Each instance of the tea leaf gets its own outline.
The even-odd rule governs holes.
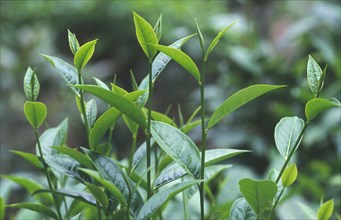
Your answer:
[[[128,93],[126,90],[120,87],[113,83],[111,83],[112,89],[112,91],[124,96],[125,95]]]
[[[104,143],[97,145],[95,149],[95,153],[96,152],[102,155],[106,156],[110,156],[110,153],[112,148],[111,144],[107,143]]]
[[[152,111],[151,114],[152,119],[156,120],[157,121],[163,122],[170,125],[174,126],[176,125],[174,121],[166,115],[162,113],[156,111]]]
[[[253,85],[243,89],[233,94],[222,103],[215,111],[209,120],[207,129],[211,128],[225,117],[240,107],[251,101],[259,96],[276,89],[286,87],[283,85],[273,85],[259,84],[257,85]]]
[[[282,175],[282,183],[283,187],[288,187],[292,184],[293,184],[297,177],[298,172],[295,164],[291,164],[293,165],[287,166]]]
[[[96,84],[102,88],[110,91],[109,87],[102,81],[99,79],[95,77],[92,78],[95,80]]]
[[[321,82],[320,84],[322,73],[322,71],[320,67],[317,63],[313,58],[313,57],[309,55],[309,57],[307,67],[307,78],[309,86],[316,98],[320,91],[320,90],[322,87],[320,89]]]
[[[293,148],[303,128],[305,124],[303,120],[295,116],[296,117],[285,117],[280,120],[277,124],[275,128],[275,142],[278,150],[282,157],[286,160],[289,154]]]
[[[254,180],[249,178],[245,178],[241,180],[240,179],[239,184],[240,190],[243,195],[249,204],[256,213],[258,216],[264,212],[270,204],[275,197],[277,192],[277,186],[275,182],[268,180]]]
[[[155,180],[153,186],[154,184],[154,188],[157,188],[163,185],[173,181],[177,179],[182,177],[188,173],[180,166],[176,163],[172,163],[163,169],[162,170],[158,177]]]
[[[151,132],[152,136],[164,151],[175,161],[182,167],[192,176],[195,178],[199,178],[200,166],[201,168],[200,159],[200,155],[198,149],[195,144],[191,140],[191,139],[182,132],[176,128],[162,122],[152,121],[151,124]]]
[[[81,220],[81,214],[83,213],[78,213],[78,214],[70,218],[70,220]]]
[[[14,204],[6,205],[7,208],[21,208],[31,210],[41,214],[45,215],[54,219],[58,219],[58,218],[54,211],[47,207],[39,204],[31,203],[16,203]]]
[[[195,184],[197,184],[201,182],[201,180],[192,180],[194,181],[189,181],[176,184],[164,190],[160,191],[152,196],[152,197],[145,202],[139,213],[137,217],[137,219],[146,219],[152,215],[154,213],[159,210],[161,206],[174,197],[175,195],[189,187]]]
[[[90,128],[92,128],[96,120],[97,114],[97,108],[96,101],[93,99],[89,100],[86,104],[86,114],[87,118]]]
[[[257,220],[258,218],[256,213],[254,212],[245,199],[246,198],[240,198],[236,200],[235,201],[232,206],[230,211],[229,220],[243,219],[248,220]]]
[[[203,56],[205,55],[205,48],[204,39],[198,24],[196,19],[195,19],[197,31],[199,37],[199,41]]]
[[[96,200],[100,202],[104,209],[107,209],[108,205],[108,198],[104,192],[97,186],[93,184],[89,183],[85,183],[88,188],[92,194],[96,199]]]
[[[330,219],[330,218],[332,215],[334,207],[334,200],[332,199],[328,201],[323,203],[318,210],[317,215],[317,219],[320,220],[326,220]]]
[[[90,169],[94,168],[94,167],[91,161],[87,156],[76,150],[68,147],[62,146],[54,146],[51,148],[55,149],[61,153],[65,154],[71,157],[77,161],[84,166]]]
[[[181,50],[166,46],[161,45],[157,45],[153,44],[154,45],[150,45],[163,53],[170,57],[179,64],[190,73],[193,75],[196,80],[200,83],[200,73],[195,63],[194,62],[188,55],[181,51]]]
[[[81,192],[66,190],[55,190],[54,193],[65,196],[73,198],[80,201],[84,202],[93,206],[97,205],[96,204],[96,201],[92,194],[85,192],[79,191]],[[40,189],[33,193],[33,195],[44,193],[51,193],[51,191],[46,189]]]
[[[133,158],[132,167],[133,167],[132,170],[134,170],[146,155],[146,142],[145,142],[143,143],[142,143],[140,147],[135,151]],[[155,143],[155,141],[152,137],[151,139],[151,147],[153,147]]]
[[[75,35],[76,34],[74,34],[68,30],[68,39],[69,45],[71,52],[75,55],[77,51],[78,51],[80,46],[78,41]]]
[[[23,86],[25,94],[28,100],[33,102],[36,101],[39,94],[40,86],[38,79],[34,71],[29,67],[28,67],[27,71],[26,71],[23,83]]]
[[[196,127],[200,124],[201,124],[201,120],[199,118],[198,120],[191,122],[187,122],[181,129],[181,130],[183,133],[187,133]]]
[[[139,15],[135,12],[133,12],[134,21],[136,33],[137,38],[140,45],[145,54],[150,61],[151,62],[158,51],[153,47],[152,47],[148,44],[158,44],[158,39],[153,29],[149,23]]]
[[[206,150],[205,155],[205,167],[233,157],[243,153],[252,152],[248,150],[229,149],[213,149],[211,150]]]
[[[44,121],[47,115],[47,109],[44,103],[40,102],[34,102],[26,101],[24,105],[24,112],[26,117],[28,121],[34,129],[38,129]]]
[[[138,130],[139,126],[128,117],[124,115],[122,117],[124,121],[132,135],[136,135]]]
[[[0,219],[6,219],[4,218],[5,216],[5,202],[3,197],[0,197]]]
[[[334,107],[341,107],[341,103],[336,98],[328,99],[330,100],[319,98],[314,98],[307,102],[307,103],[305,107],[305,114],[308,121],[310,121],[314,119],[318,114],[324,111]]]
[[[155,34],[156,34],[158,41],[161,39],[162,33],[162,14],[160,14],[160,17],[158,19],[156,24],[153,29]]]
[[[86,43],[79,48],[76,53],[74,57],[74,64],[77,70],[80,71],[81,71],[88,62],[92,56],[94,52],[97,39]]]
[[[134,103],[127,98],[123,96],[113,92],[109,91],[98,86],[88,85],[77,85],[74,87],[81,89],[94,95],[103,100],[112,106],[116,108],[129,117],[143,128],[146,129],[147,125],[146,121],[146,117],[142,110],[137,107]]]
[[[215,38],[213,39],[208,48],[205,55],[204,60],[205,61],[207,61],[208,57],[208,56],[217,44],[222,36],[223,36],[226,31],[233,26],[236,22],[234,22],[219,32]]]
[[[78,91],[73,87],[70,85],[74,85],[79,84],[78,77],[78,73],[76,68],[62,60],[62,59],[52,56],[44,55],[46,54],[41,54],[52,66],[56,68],[68,86],[70,86],[71,90],[79,97],[80,95]]]
[[[37,156],[33,154],[20,151],[10,150],[10,152],[14,153],[20,156],[28,161],[36,167],[40,169],[44,168],[43,167],[41,162]]]

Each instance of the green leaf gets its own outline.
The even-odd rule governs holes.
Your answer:
[[[31,210],[41,214],[45,215],[54,219],[58,219],[58,218],[54,211],[47,207],[39,204],[31,203],[16,203],[14,204],[6,205],[7,208],[21,208]]]
[[[76,34],[73,34],[68,28],[68,39],[69,45],[71,52],[75,55],[77,51],[78,51],[80,46],[78,41],[75,35]]]
[[[135,78],[132,70],[130,70],[131,81],[132,83],[132,87],[134,91],[138,90],[138,86],[139,87]]]
[[[150,46],[160,51],[170,57],[179,64],[190,73],[193,75],[196,80],[200,83],[200,73],[196,65],[192,59],[186,54],[182,51],[178,49],[173,48],[168,46],[159,45],[151,44]]]
[[[3,220],[5,219],[5,201],[3,197],[0,197],[0,219]]]
[[[112,106],[116,108],[126,115],[134,121],[141,127],[145,129],[146,129],[147,125],[146,121],[146,117],[142,110],[137,107],[134,103],[127,98],[123,96],[113,92],[109,91],[98,86],[88,85],[77,85],[74,87],[81,89],[94,95],[103,100]]]
[[[139,15],[135,12],[133,12],[134,21],[137,39],[142,49],[149,60],[151,62],[158,51],[155,48],[150,46],[149,44],[158,44],[158,39],[153,29],[149,23]]]
[[[81,214],[83,213],[78,213],[78,214],[73,216],[73,217],[70,218],[70,220],[81,220]]]
[[[79,48],[76,53],[74,57],[74,64],[77,70],[80,71],[81,71],[88,62],[92,56],[94,52],[97,39],[86,43]]]
[[[33,102],[36,101],[39,94],[40,86],[38,79],[34,71],[29,67],[28,68],[25,75],[23,83],[23,86],[25,94],[28,100]]]
[[[60,153],[65,154],[71,157],[77,161],[84,166],[90,169],[94,168],[94,167],[91,161],[87,156],[76,150],[69,147],[61,146],[53,146],[52,148],[57,150]]]
[[[334,207],[334,199],[330,199],[332,200],[328,200],[328,201],[323,203],[318,210],[317,215],[317,219],[320,220],[326,220],[330,219],[330,218],[332,215]]]
[[[275,128],[275,140],[276,146],[278,150],[282,157],[286,160],[288,156],[291,151],[295,146],[294,146],[296,142],[299,137],[302,130],[304,126],[304,120],[295,116],[293,117],[285,117],[280,120],[277,124]]]
[[[80,192],[75,191],[65,190],[59,189],[61,190],[55,190],[54,193],[65,196],[73,198],[80,201],[84,202],[93,206],[97,205],[96,204],[96,201],[92,194],[86,192],[78,191]],[[51,193],[51,191],[46,189],[41,189],[34,192],[33,195],[44,193]]]
[[[298,173],[297,168],[295,164],[293,164],[289,166],[284,170],[282,177],[282,183],[283,187],[288,187],[293,184],[297,177]]]
[[[34,102],[26,101],[24,105],[24,113],[28,121],[34,129],[38,129],[44,121],[47,115],[47,109],[44,103],[40,102]]]
[[[209,166],[213,164],[215,164],[222,161],[233,157],[243,153],[252,152],[248,150],[229,149],[213,149],[211,150],[206,150],[205,155],[205,166]]]
[[[246,198],[240,198],[236,200],[235,201],[232,206],[230,211],[229,220],[256,220],[258,219],[257,215],[251,208],[245,199]]]
[[[89,100],[86,104],[86,112],[87,120],[89,124],[90,127],[92,128],[96,120],[97,114],[97,108],[96,101],[93,99]]]
[[[209,120],[207,129],[211,128],[225,117],[240,107],[258,97],[264,94],[273,90],[285,87],[284,85],[273,85],[260,84],[256,85],[253,85],[238,91],[225,100],[215,111]]]
[[[37,156],[33,154],[20,151],[11,150],[9,151],[20,156],[28,161],[36,167],[40,169],[44,168],[43,167],[41,162]]]
[[[233,26],[236,22],[234,22],[219,32],[215,38],[213,39],[208,48],[205,55],[204,60],[205,61],[207,61],[208,57],[208,56],[217,44],[226,31]]]
[[[171,164],[165,167],[158,176],[155,180],[153,184],[154,188],[155,189],[166,184],[171,182],[182,177],[186,175],[187,173],[179,164],[175,163],[171,163]]]
[[[151,114],[152,119],[156,120],[157,121],[163,122],[170,125],[175,126],[175,124],[173,120],[166,115],[162,113],[156,111],[152,111]]]
[[[112,91],[124,96],[125,95],[129,93],[124,89],[118,86],[114,83],[111,83],[112,89]]]
[[[151,124],[151,132],[152,136],[163,150],[176,162],[188,172],[188,173],[195,178],[199,178],[201,165],[200,160],[200,155],[197,147],[188,136],[176,128],[162,122],[152,121]]]
[[[187,122],[181,129],[182,132],[187,133],[196,127],[200,124],[201,124],[201,119],[197,119],[199,120],[196,120],[192,122]]]
[[[330,100],[319,98],[314,98],[307,102],[306,106],[305,107],[305,114],[308,121],[310,121],[314,119],[318,114],[324,111],[334,107],[341,107],[340,101],[335,98],[330,99]]]
[[[154,32],[157,37],[158,41],[161,39],[162,33],[162,15],[161,13],[158,19],[156,24],[153,29]]]
[[[95,80],[96,84],[102,88],[110,91],[109,87],[102,81],[99,79],[95,77],[92,78]]]
[[[80,95],[78,91],[72,86],[70,85],[74,85],[79,84],[78,77],[78,73],[76,68],[59,58],[53,56],[49,56],[44,54],[41,54],[52,66],[56,68],[68,86],[70,86],[71,90],[79,97]]]
[[[323,73],[320,67],[317,63],[313,58],[313,57],[309,55],[309,57],[307,67],[307,78],[309,86],[314,95],[317,97],[320,91],[320,82],[322,74]]]
[[[110,151],[111,153],[112,148],[111,144],[107,143],[103,143],[98,145],[95,147],[95,152],[96,152],[102,155],[106,156],[110,156]]]
[[[100,202],[100,204],[104,207],[102,208],[107,209],[108,205],[108,198],[104,192],[97,186],[93,184],[89,183],[85,183],[88,188],[92,194],[96,199],[96,200]]]
[[[146,142],[143,142],[140,146],[135,152],[133,157],[133,161],[132,163],[133,167],[132,170],[134,170],[143,159],[144,158],[146,157]],[[151,147],[153,147],[155,143],[155,141],[152,137],[151,139]]]
[[[161,206],[174,197],[175,195],[189,187],[195,184],[197,184],[201,182],[201,180],[192,180],[194,181],[189,181],[176,184],[170,187],[155,194],[145,202],[140,211],[137,217],[137,219],[146,219],[152,215],[154,213],[159,210]]]
[[[205,48],[204,39],[198,24],[197,21],[197,19],[195,19],[197,31],[199,37],[199,41],[203,56],[205,55]]]
[[[132,135],[136,135],[138,131],[138,127],[139,128],[137,124],[134,122],[128,117],[124,115],[122,117],[124,121]]]
[[[277,186],[275,182],[268,180],[254,180],[249,178],[245,178],[241,180],[240,179],[239,184],[240,190],[243,195],[249,204],[259,217],[267,208],[275,197],[277,192]]]

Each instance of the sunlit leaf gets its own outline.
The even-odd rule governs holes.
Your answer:
[[[291,164],[293,165],[288,166],[284,171],[281,178],[282,178],[282,185],[285,187],[287,187],[293,184],[297,177],[298,173],[297,168],[295,164]]]
[[[69,29],[68,32],[68,39],[69,45],[71,52],[75,55],[77,51],[78,51],[80,46],[78,41],[75,35],[76,34],[73,34]]]
[[[91,168],[95,168],[94,167],[91,161],[87,156],[76,150],[68,147],[62,146],[53,146],[52,148],[56,149],[57,150],[61,153],[65,154],[71,157],[77,161],[84,166],[91,169]]]
[[[25,94],[28,100],[33,102],[36,101],[39,94],[40,86],[38,79],[34,71],[29,67],[28,67],[27,71],[26,71],[23,83],[23,86]]]
[[[310,121],[314,119],[318,114],[324,111],[334,107],[341,107],[341,105],[340,101],[335,98],[329,99],[330,100],[319,98],[314,98],[307,102],[306,106],[305,107],[305,114],[308,121]]]
[[[198,24],[196,19],[195,18],[197,32],[199,37],[199,41],[203,56],[204,54],[205,56],[205,48],[204,39]]]
[[[54,219],[58,219],[58,218],[54,211],[47,207],[46,206],[34,203],[16,203],[14,204],[6,205],[7,208],[19,208],[28,209],[39,213],[45,215]]]
[[[315,97],[319,94],[320,90],[320,79],[322,75],[322,71],[320,67],[317,63],[313,58],[313,57],[309,55],[309,57],[307,67],[307,78],[309,86]]]
[[[153,29],[155,34],[156,34],[158,41],[161,39],[162,33],[162,15],[161,13],[158,19],[156,24]]]
[[[332,200],[328,200],[328,201],[323,203],[318,210],[317,215],[317,219],[320,220],[326,220],[330,219],[331,215],[332,217],[334,206],[334,199],[330,199]]]
[[[97,108],[96,101],[93,99],[89,100],[86,104],[86,112],[87,120],[89,124],[90,127],[92,128],[96,120],[97,114]]]
[[[230,149],[212,149],[210,150],[206,150],[205,153],[205,166],[209,166],[213,164],[215,164],[222,161],[233,157],[243,153],[252,152],[248,150]]]
[[[96,84],[102,88],[110,91],[109,87],[102,81],[99,79],[95,77],[92,78],[95,80]]]
[[[47,115],[47,109],[44,103],[40,102],[34,102],[26,101],[24,105],[24,112],[26,117],[28,121],[34,129],[38,129],[44,121]]]
[[[33,154],[20,151],[10,150],[10,152],[14,153],[20,156],[28,161],[36,167],[40,169],[44,168],[43,167],[41,162],[37,156]]]
[[[254,212],[245,199],[246,198],[238,198],[233,204],[230,211],[229,220],[257,220],[258,218],[256,213]]]
[[[74,57],[74,64],[77,70],[81,71],[88,62],[92,56],[94,52],[97,39],[86,43],[79,48],[76,53]]]

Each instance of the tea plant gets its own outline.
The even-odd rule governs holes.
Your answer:
[[[224,118],[239,108],[256,98],[270,91],[285,87],[284,85],[275,85],[257,84],[240,90],[230,96],[209,116],[206,111],[205,86],[206,65],[210,54],[226,31],[232,27],[234,23],[221,30],[207,48],[198,23],[196,22],[197,34],[202,54],[201,72],[194,61],[180,48],[196,34],[179,39],[167,47],[159,44],[162,34],[162,14],[159,18],[154,28],[138,14],[133,12],[137,40],[148,60],[149,72],[139,85],[131,71],[133,90],[130,92],[112,82],[110,88],[98,78],[94,78],[95,84],[85,84],[83,77],[83,70],[94,54],[97,39],[80,45],[74,33],[68,31],[68,40],[74,63],[70,64],[57,57],[41,54],[60,74],[75,96],[81,119],[85,127],[88,146],[81,146],[77,149],[67,146],[68,119],[63,120],[57,127],[48,128],[40,135],[38,130],[47,118],[47,109],[44,103],[37,101],[40,87],[36,72],[29,67],[24,78],[24,90],[27,100],[24,105],[24,113],[34,131],[36,139],[36,155],[18,151],[12,151],[32,164],[45,175],[48,188],[34,180],[17,176],[5,175],[1,176],[22,185],[36,202],[25,202],[6,205],[7,208],[19,208],[31,210],[45,217],[56,219],[166,219],[165,210],[167,205],[180,203],[183,208],[183,213],[178,213],[178,218],[197,219],[199,214],[190,212],[189,200],[198,192],[200,196],[200,219],[204,219],[211,216],[215,201],[214,195],[210,187],[210,182],[224,170],[231,168],[231,165],[218,163],[248,151],[237,149],[214,149],[206,150],[206,139],[209,131]],[[324,82],[326,67],[323,71],[310,55],[307,70],[309,85],[315,97],[308,102],[305,107],[306,121],[297,117],[284,117],[275,127],[275,140],[277,148],[284,159],[284,163],[280,171],[273,170],[269,175],[269,180],[255,180],[248,178],[243,179],[238,183],[243,197],[235,201],[231,209],[229,219],[272,219],[275,215],[275,209],[287,187],[294,183],[297,176],[297,168],[295,164],[289,164],[294,153],[298,148],[306,128],[319,113],[330,108],[340,106],[339,100],[319,98]],[[200,89],[201,99],[200,105],[185,122],[179,107],[179,123],[165,114],[153,110],[152,105],[154,83],[170,60],[174,60],[193,76]],[[127,160],[119,161],[115,159],[111,144],[116,122],[121,117],[131,133],[131,151]],[[317,214],[318,218],[329,219],[333,211],[333,199],[322,204]],[[105,102],[108,108],[98,117],[95,99],[86,101],[83,93],[92,94]],[[197,147],[187,134],[191,130],[201,124],[201,148]],[[138,131],[145,133],[145,142],[136,150]],[[4,214],[4,203],[1,199],[1,213]],[[195,119],[200,111],[200,119]],[[181,197],[175,196],[181,192]],[[205,209],[205,203],[210,205]]]

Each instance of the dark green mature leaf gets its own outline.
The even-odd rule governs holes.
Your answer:
[[[140,146],[135,152],[133,157],[133,161],[132,163],[133,167],[132,170],[134,170],[143,159],[144,158],[146,157],[146,142],[143,142]],[[151,147],[153,147],[155,143],[155,141],[152,137],[151,139]]]
[[[277,124],[275,128],[275,142],[278,150],[282,157],[286,160],[289,154],[293,148],[303,128],[305,123],[304,123],[303,119],[297,118],[299,117],[293,116],[295,117],[285,117],[280,120]]]
[[[87,156],[76,150],[68,147],[62,146],[53,146],[52,148],[56,149],[57,150],[61,153],[65,154],[71,157],[77,161],[84,166],[91,169],[94,168],[94,167],[91,161]]]
[[[150,46],[149,44],[158,44],[158,39],[153,29],[149,23],[139,15],[135,12],[133,12],[134,21],[137,39],[142,49],[149,60],[152,61],[157,52],[155,48]]]
[[[47,115],[47,109],[44,103],[40,102],[34,102],[26,101],[24,105],[24,112],[26,117],[28,121],[34,129],[38,129],[44,121]]]
[[[245,199],[246,198],[238,198],[233,204],[230,211],[229,220],[258,220],[257,215],[251,208]]]
[[[10,150],[10,152],[14,153],[20,156],[28,161],[36,167],[40,169],[44,168],[43,167],[41,162],[37,156],[33,154],[20,151]]]
[[[186,54],[182,51],[181,50],[166,46],[160,45],[154,45],[156,44],[150,45],[150,46],[160,51],[170,57],[185,69],[194,76],[194,77],[200,84],[200,73],[196,65],[192,59]]]
[[[288,187],[293,184],[297,177],[298,173],[297,168],[295,164],[291,164],[293,165],[288,166],[284,171],[281,178],[282,178],[282,184],[284,187]]]
[[[238,91],[225,100],[212,115],[210,119],[209,120],[207,129],[211,128],[229,114],[245,104],[262,95],[266,93],[276,89],[286,87],[283,85],[273,85],[259,84],[257,85],[253,85]]]
[[[158,177],[155,180],[153,184],[154,188],[157,188],[168,183],[180,178],[187,174],[187,172],[180,166],[176,163],[172,163],[163,169],[162,170]]]
[[[86,104],[86,112],[87,120],[89,124],[90,127],[92,128],[96,120],[97,114],[97,108],[96,101],[93,99],[89,100]]]
[[[74,64],[77,70],[79,71],[84,68],[84,67],[88,62],[92,56],[94,52],[97,39],[86,43],[79,48],[76,53],[74,57]]]
[[[341,105],[340,101],[335,98],[329,99],[330,100],[319,98],[314,98],[307,102],[306,106],[305,107],[305,114],[308,121],[310,121],[314,119],[318,114],[324,111],[334,107],[341,107]]]
[[[209,46],[205,55],[204,60],[207,61],[208,57],[208,56],[217,44],[226,31],[233,26],[236,22],[234,22],[219,32],[217,35],[212,41]]]
[[[137,217],[137,219],[146,219],[152,215],[154,213],[159,210],[161,206],[174,197],[175,195],[189,187],[195,184],[197,184],[201,182],[201,180],[192,180],[194,181],[189,181],[176,184],[164,190],[160,191],[152,196],[152,197],[145,202],[139,213]]]
[[[36,101],[39,94],[40,86],[38,79],[34,71],[29,67],[28,68],[25,75],[23,83],[23,86],[25,94],[28,100],[33,102]]]
[[[28,209],[39,213],[45,215],[54,219],[58,219],[58,218],[55,212],[49,208],[45,206],[39,204],[31,203],[16,203],[14,204],[6,205],[7,208],[19,208]]]
[[[0,197],[0,219],[2,220],[6,218],[4,218],[5,216],[5,201],[3,197]]]
[[[71,52],[75,55],[77,51],[78,51],[80,46],[78,41],[75,35],[76,34],[73,34],[68,28],[68,39],[69,45]]]
[[[156,24],[153,29],[156,36],[157,36],[158,42],[161,38],[162,34],[162,15],[161,13],[158,19]]]
[[[80,191],[73,191],[61,189],[59,190],[55,190],[54,193],[65,196],[73,198],[80,201],[84,202],[93,206],[97,205],[96,204],[96,201],[93,195],[89,193]],[[51,191],[47,189],[41,189],[36,191],[32,194],[35,195],[45,193],[51,193]]]
[[[328,201],[323,203],[318,210],[317,215],[317,219],[320,220],[326,220],[330,219],[330,218],[332,215],[334,207],[334,199],[330,199],[332,200],[328,200]]]
[[[151,132],[152,136],[163,150],[175,161],[182,167],[192,176],[195,178],[199,178],[200,169],[201,165],[200,160],[200,155],[198,149],[188,136],[176,128],[162,122],[152,121],[151,124]]]
[[[248,150],[230,149],[213,149],[211,150],[206,150],[205,153],[205,166],[209,166],[213,164],[215,164],[222,161],[233,157],[243,153],[252,152]]]
[[[118,94],[107,90],[102,88],[98,86],[88,85],[77,85],[74,87],[81,89],[94,95],[98,97],[117,109],[137,123],[141,127],[145,129],[146,129],[147,125],[146,121],[146,117],[142,110],[137,107],[133,102],[124,96]]]
[[[86,185],[92,194],[96,199],[96,200],[100,202],[100,204],[104,207],[102,208],[107,209],[108,205],[109,205],[108,201],[108,197],[107,196],[99,187],[95,185],[90,183],[86,183]]]
[[[79,97],[80,95],[78,91],[72,86],[70,85],[74,85],[79,84],[78,75],[77,69],[71,65],[61,59],[56,57],[43,54],[41,54],[52,66],[56,68],[63,78],[67,85],[69,85],[72,91]]]
[[[268,180],[254,180],[249,178],[245,178],[241,180],[240,179],[239,184],[240,190],[249,204],[256,213],[257,215],[261,215],[267,208],[275,197],[277,192],[277,186],[275,182]]]
[[[307,78],[309,86],[316,98],[322,88],[320,85],[320,80],[323,72],[322,71],[320,67],[317,63],[313,58],[313,57],[309,55],[309,57],[307,67]]]

